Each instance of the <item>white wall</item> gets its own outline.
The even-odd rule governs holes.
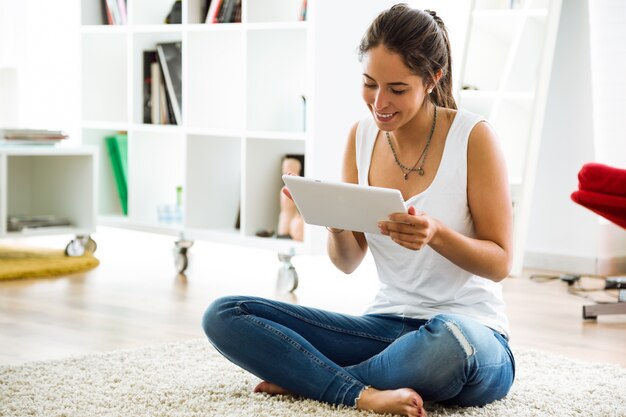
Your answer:
[[[7,75],[18,82],[11,93],[11,88],[0,83],[0,105],[5,106],[14,101],[14,95],[18,96],[16,108],[16,125],[22,127],[60,129],[68,131],[75,137],[79,131],[79,98],[80,72],[78,56],[79,40],[80,5],[78,0],[57,0],[53,1],[39,0],[0,0],[0,68],[14,68],[13,75]]]
[[[531,220],[526,250],[525,265],[530,267],[584,273],[615,273],[626,269],[626,232],[570,200],[570,194],[578,188],[577,173],[585,162],[595,161],[626,168],[626,100],[626,44],[623,40],[626,33],[626,3],[622,0],[565,0],[563,4],[544,129],[538,164]]]

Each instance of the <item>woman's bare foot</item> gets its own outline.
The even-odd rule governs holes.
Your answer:
[[[291,393],[279,386],[271,383],[267,381],[261,381],[253,390],[253,392],[258,393],[263,392],[261,393],[266,393],[272,395],[290,395]]]
[[[371,387],[364,390],[357,402],[357,408],[360,409],[373,411],[379,413],[388,413],[405,416],[414,417],[426,417],[426,412],[423,406],[423,401],[420,395],[412,389],[408,388],[381,391]]]

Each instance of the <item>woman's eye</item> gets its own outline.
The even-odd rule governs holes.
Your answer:
[[[407,91],[405,90],[399,90],[391,89],[391,91],[393,94],[400,95],[404,94]]]
[[[363,83],[363,85],[364,87],[370,89],[374,89],[378,87],[376,86],[378,85],[374,84]]]

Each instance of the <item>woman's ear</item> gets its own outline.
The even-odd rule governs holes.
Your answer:
[[[433,78],[433,82],[432,83],[427,90],[428,93],[430,94],[435,87],[438,83],[441,78],[442,78],[443,74],[443,73],[442,69],[439,69],[435,74]]]

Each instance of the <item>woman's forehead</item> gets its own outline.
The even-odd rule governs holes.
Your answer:
[[[371,49],[363,55],[362,63],[363,65],[363,73],[375,79],[382,78],[388,80],[393,79],[397,81],[403,81],[407,79],[420,77],[413,73],[409,67],[405,64],[404,60],[400,54],[390,51],[383,46],[378,46]]]

